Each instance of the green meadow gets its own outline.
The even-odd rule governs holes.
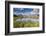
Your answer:
[[[14,16],[13,19],[13,24],[14,28],[18,28],[25,27],[39,27],[39,22],[35,22],[29,21],[26,22],[22,21],[15,21],[19,18],[24,18],[21,16]],[[37,16],[37,18],[38,18],[38,17]]]

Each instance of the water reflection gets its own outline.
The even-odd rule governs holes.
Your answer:
[[[32,21],[36,22],[40,20],[39,19],[29,18],[21,18],[23,19],[20,18],[15,20],[18,21],[26,21],[24,22],[28,21]]]

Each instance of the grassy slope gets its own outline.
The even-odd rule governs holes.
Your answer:
[[[25,27],[38,27],[39,26],[39,22],[30,22],[32,21],[28,22],[19,22],[21,21],[17,22],[16,19],[21,18],[23,18],[19,16],[17,17],[14,16],[13,20],[14,22],[13,21],[14,27],[14,28]]]

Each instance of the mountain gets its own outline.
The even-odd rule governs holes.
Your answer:
[[[18,16],[35,16],[35,15],[39,15],[39,9],[34,9],[31,12],[30,9],[26,9],[26,10],[20,9],[19,11],[14,12],[13,14]],[[23,10],[23,11],[22,11]],[[28,11],[27,10],[28,10]]]

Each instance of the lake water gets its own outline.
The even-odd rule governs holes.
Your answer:
[[[15,20],[18,21],[32,21],[36,22],[40,20],[39,19],[29,18],[21,18],[23,19],[20,18]]]

